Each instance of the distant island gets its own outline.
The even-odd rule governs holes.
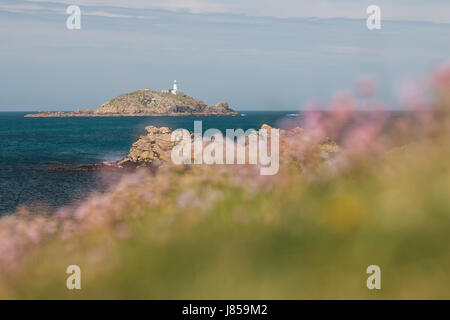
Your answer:
[[[39,112],[25,115],[25,117],[108,117],[131,116],[188,116],[192,115],[205,116],[218,116],[238,115],[239,113],[231,109],[227,102],[221,102],[214,105],[207,105],[204,101],[189,96],[181,92],[177,92],[177,85],[175,81],[173,89],[161,91],[157,91],[148,89],[141,90],[121,95],[105,103],[95,110],[92,110],[87,108],[71,112]]]

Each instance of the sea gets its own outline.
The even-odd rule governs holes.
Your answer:
[[[113,183],[115,179],[104,179],[96,172],[68,172],[55,170],[51,168],[91,164],[106,161],[116,161],[126,156],[131,146],[140,136],[145,134],[145,127],[151,125],[159,127],[166,126],[173,130],[182,128],[193,131],[195,120],[202,120],[203,129],[216,128],[223,132],[227,129],[258,129],[264,124],[275,126],[284,119],[299,116],[291,111],[242,111],[240,116],[216,116],[200,117],[196,116],[168,117],[116,117],[70,118],[25,118],[24,115],[30,112],[0,112],[0,215],[13,214],[18,206],[45,206],[51,209],[75,203],[93,191],[103,192]]]

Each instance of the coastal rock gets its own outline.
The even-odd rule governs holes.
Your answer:
[[[234,111],[230,109],[229,104],[226,102],[220,102],[215,105],[216,106],[211,106],[209,107],[211,111],[213,111],[219,114],[227,114]]]
[[[172,131],[167,127],[158,128],[153,126],[146,127],[147,135],[139,137],[141,138],[133,144],[128,156],[117,163],[118,166],[145,165],[161,166],[161,164],[169,162],[171,158],[171,149],[178,143],[171,141],[171,135]]]
[[[74,111],[74,113],[81,114],[93,114],[94,112],[94,111],[88,108],[84,108],[79,110]]]
[[[80,165],[62,164],[58,166],[51,165],[45,170],[51,171],[66,172],[70,173],[87,172],[99,172],[97,171],[119,172],[120,168],[113,163],[107,162],[102,162],[100,163]]]
[[[266,124],[264,124],[261,126],[261,130],[271,130],[272,128],[272,127]]]
[[[127,157],[117,162],[117,166],[122,167],[131,167],[146,166],[157,167],[171,163],[171,152],[174,146],[181,142],[177,141],[171,141],[171,137],[172,131],[166,127],[160,127],[150,126],[145,128],[147,133],[145,136],[141,136],[140,139],[133,144]],[[298,155],[292,153],[302,145],[306,146],[310,144],[308,136],[306,131],[298,126],[289,130],[279,129],[279,144],[280,160],[283,161],[283,159],[290,160],[294,157],[298,157]],[[327,139],[319,142],[313,146],[318,147],[317,151],[322,155],[330,156],[338,152],[338,146],[332,141]],[[264,124],[261,128],[252,134],[260,135],[260,130],[264,129],[268,131],[268,137],[271,138],[271,126]],[[248,147],[249,138],[246,142],[246,149]],[[191,142],[193,142],[193,135],[191,132]]]

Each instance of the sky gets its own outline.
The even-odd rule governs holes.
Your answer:
[[[450,58],[450,0],[223,0],[27,0],[0,0],[0,111],[73,110],[86,107],[94,109],[117,95],[145,88],[160,90],[170,88],[174,79],[178,81],[180,90],[209,104],[226,101],[236,110],[297,110],[305,107],[310,100],[326,100],[336,91],[352,88],[359,77],[372,76],[378,84],[380,96],[389,102],[393,108],[397,106],[397,90],[404,79],[420,76]],[[367,6],[375,4],[381,8],[382,28],[378,30],[367,30]],[[81,9],[81,30],[68,30],[66,7],[77,4]]]

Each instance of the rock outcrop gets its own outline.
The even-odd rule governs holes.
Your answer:
[[[171,158],[171,151],[177,142],[171,142],[171,135],[172,132],[169,128],[165,127],[158,128],[153,126],[146,127],[147,135],[139,137],[141,138],[133,144],[128,156],[118,162],[116,164],[120,167],[143,165],[159,166],[164,163],[170,162]]]
[[[150,126],[146,128],[147,134],[143,136],[133,144],[127,157],[114,164],[119,167],[126,168],[143,166],[156,167],[171,164],[171,152],[174,146],[181,142],[177,141],[171,141],[171,137],[172,131],[167,127],[159,127]],[[280,160],[292,161],[293,158],[299,157],[294,151],[299,149],[299,145],[307,146],[311,144],[308,135],[304,129],[297,127],[287,130],[279,129],[279,146]],[[332,140],[326,139],[313,145],[317,150],[316,155],[320,158],[326,159],[340,151],[338,147]],[[272,127],[264,123],[260,129],[254,132],[255,135],[259,135],[262,129],[266,130],[270,138]],[[193,144],[193,133],[191,133],[191,141]],[[210,142],[203,142],[205,147]],[[245,146],[248,147],[248,139]]]
[[[106,102],[94,111],[86,108],[72,112],[41,112],[26,115],[25,117],[93,117],[106,116],[110,117],[119,116],[178,116],[201,115],[209,116],[212,115],[239,115],[236,111],[232,110],[226,102],[221,102],[211,107],[201,100],[189,96],[183,93],[174,94],[156,91],[148,89],[144,89],[130,93],[124,94]]]

